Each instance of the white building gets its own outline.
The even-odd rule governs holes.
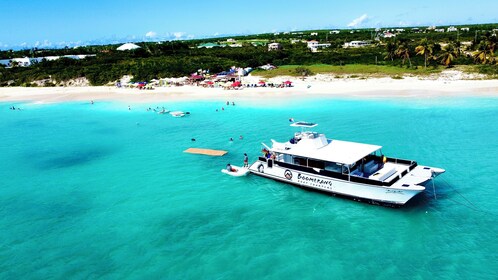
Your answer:
[[[391,38],[396,37],[396,34],[392,33],[388,31],[385,32],[381,35],[385,38]]]
[[[338,34],[341,32],[338,30],[333,30],[328,33],[330,34]]]
[[[319,42],[315,40],[312,40],[307,42],[307,46],[312,52],[316,52],[319,50],[317,49],[327,48],[331,46],[331,44],[329,43],[324,43],[320,44]]]
[[[350,41],[352,42],[347,42],[342,46],[345,48],[351,48],[349,47],[355,48],[369,46],[371,45],[371,43],[367,41]]]
[[[131,43],[126,43],[117,48],[117,50],[122,51],[132,50],[136,49],[141,48],[141,47],[135,44]]]
[[[77,60],[84,59],[87,57],[92,57],[97,56],[94,54],[90,54],[86,55],[75,55],[53,56],[38,57],[30,58],[26,57],[22,58],[18,58],[6,59],[0,60],[0,64],[4,65],[6,67],[18,66],[19,67],[28,67],[36,63],[38,63],[44,61],[52,61],[60,59],[61,57],[66,58],[74,59]]]
[[[447,32],[456,32],[459,30],[453,26],[451,26],[447,28]]]
[[[445,31],[445,29],[443,28],[439,29],[434,29],[435,32],[444,33]]]
[[[319,34],[317,32],[313,32],[309,35],[313,36],[317,36]]]
[[[469,28],[467,27],[464,27],[460,28],[460,31],[469,32]]]
[[[268,44],[268,51],[273,51],[282,49],[282,47],[280,43],[277,43],[276,42]]]

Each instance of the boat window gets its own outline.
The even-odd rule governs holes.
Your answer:
[[[342,174],[348,174],[349,172],[349,168],[345,165],[343,165],[342,168]]]
[[[326,162],[325,165],[324,169],[329,171],[341,173],[341,165],[335,164],[337,163],[330,162]]]
[[[290,163],[292,163],[293,162],[292,158],[293,158],[292,156],[287,154],[283,154],[283,162]]]
[[[324,169],[325,167],[325,163],[322,161],[312,159],[308,159],[308,166],[314,168]]]
[[[306,158],[298,157],[294,156],[293,158],[294,162],[294,164],[303,166],[307,166],[307,162]]]

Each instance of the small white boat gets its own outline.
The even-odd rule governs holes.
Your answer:
[[[170,112],[169,110],[165,109],[162,110],[156,113],[161,114],[166,114]]]
[[[171,115],[174,117],[184,117],[185,115],[185,113],[181,111],[172,111],[174,112],[170,112],[170,116]]]
[[[226,169],[222,169],[221,172],[227,174],[231,176],[239,177],[242,176],[246,176],[249,172],[249,168],[247,167],[240,167],[232,165],[231,164],[232,170],[233,171],[229,171]]]

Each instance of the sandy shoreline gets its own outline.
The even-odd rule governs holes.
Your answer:
[[[195,86],[165,87],[159,87],[153,90],[142,90],[100,86],[96,87],[53,87],[49,88],[33,87],[14,87],[0,88],[0,102],[18,102],[51,103],[77,101],[117,101],[133,103],[148,103],[172,101],[207,100],[220,100],[290,98],[313,97],[377,98],[423,98],[459,96],[498,97],[498,80],[458,80],[446,79],[424,80],[414,77],[408,77],[403,79],[379,78],[357,79],[334,79],[314,76],[302,80],[292,79],[294,86],[289,88],[244,88],[240,90],[226,90],[219,88],[206,88]],[[288,77],[274,78],[275,82],[288,79]]]

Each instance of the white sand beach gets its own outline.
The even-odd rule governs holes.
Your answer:
[[[402,79],[382,78],[335,78],[330,75],[317,75],[301,79],[290,77],[279,77],[270,79],[271,82],[278,83],[289,79],[294,82],[292,87],[282,88],[270,88],[266,87],[250,88],[244,88],[237,90],[225,90],[221,88],[206,88],[197,86],[159,87],[149,90],[128,89],[104,86],[41,87],[10,87],[0,88],[0,102],[21,101],[39,103],[51,103],[71,101],[119,101],[133,103],[147,103],[171,101],[206,100],[229,100],[246,99],[261,99],[275,97],[283,97],[288,98],[321,96],[357,98],[384,98],[388,97],[403,98],[428,98],[444,96],[481,96],[498,97],[498,80],[475,80],[459,79],[458,75],[442,75],[433,79],[422,79],[418,77],[406,77]],[[260,79],[258,77],[244,77],[244,83],[252,83]]]

